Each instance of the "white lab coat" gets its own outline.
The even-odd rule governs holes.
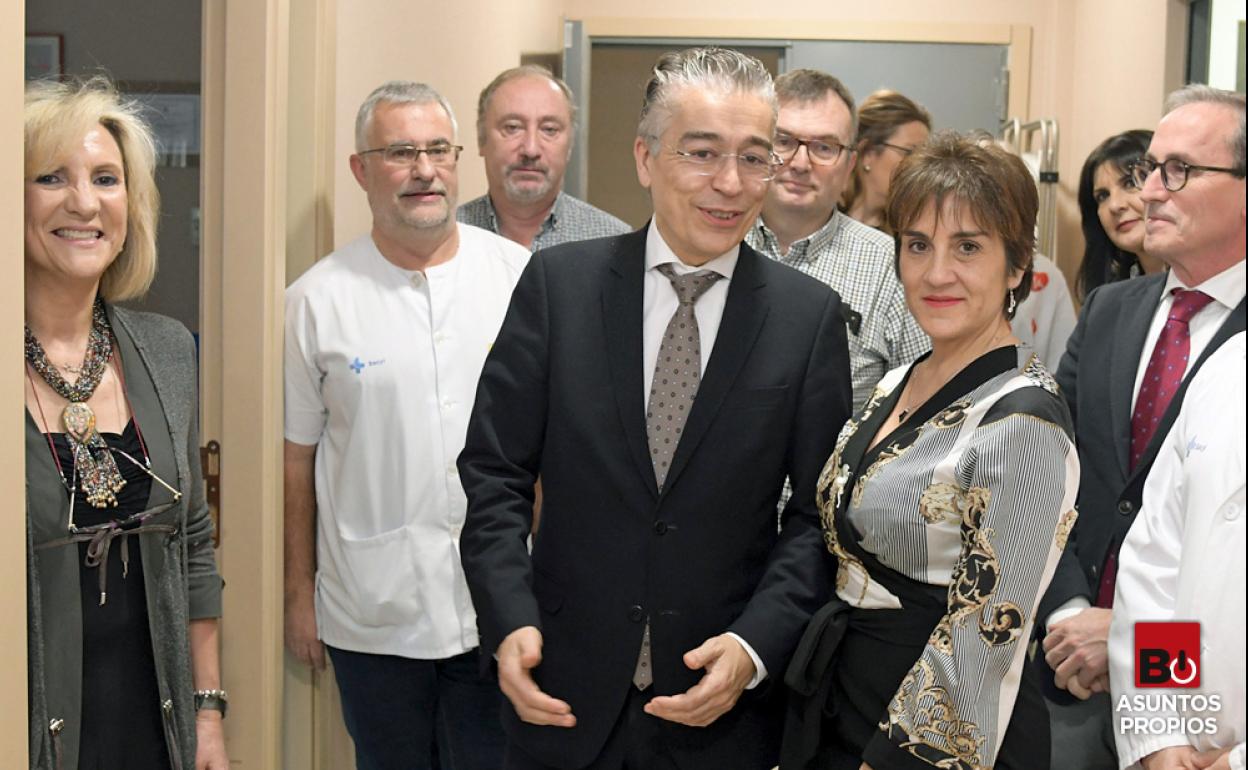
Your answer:
[[[1141,758],[1168,746],[1191,744],[1201,751],[1232,747],[1231,768],[1243,768],[1245,755],[1245,475],[1245,334],[1241,332],[1227,341],[1199,370],[1184,399],[1183,407],[1146,481],[1141,509],[1121,549],[1109,645],[1111,688],[1115,706],[1114,723],[1120,767],[1138,767]],[[1137,689],[1134,685],[1134,631],[1137,621],[1200,621],[1201,629],[1201,683],[1200,689]],[[1124,730],[1119,719],[1133,712],[1117,710],[1124,696],[1199,693],[1220,695],[1222,707],[1217,711],[1148,712],[1142,716],[1180,716],[1188,726],[1183,732],[1147,735]],[[1216,718],[1217,732],[1191,731],[1189,719]]]
[[[1067,282],[1060,268],[1048,257],[1037,253],[1034,257],[1034,263],[1031,293],[1018,307],[1011,325],[1012,331],[1025,347],[1038,354],[1051,373],[1056,371],[1066,347],[1066,343],[1076,324],[1076,317],[1073,302]]]

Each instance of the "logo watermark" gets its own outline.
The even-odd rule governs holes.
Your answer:
[[[1137,689],[1198,689],[1201,684],[1201,659],[1200,624],[1196,622],[1140,622],[1135,624],[1134,655],[1134,684]],[[1120,695],[1114,707],[1120,734],[1162,735],[1183,734],[1189,736],[1210,735],[1218,733],[1217,713],[1222,710],[1221,695],[1198,692],[1146,692]]]

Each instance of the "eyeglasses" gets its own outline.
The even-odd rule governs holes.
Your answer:
[[[887,142],[879,142],[880,145],[894,150],[901,154],[904,158],[910,155],[914,152],[915,148],[898,145]]]
[[[671,146],[667,147],[678,159],[681,164],[689,173],[700,176],[714,176],[720,173],[728,159],[735,159],[739,176],[742,180],[759,183],[770,181],[783,162],[774,152],[753,151],[742,153],[725,153],[711,149],[702,149],[690,151],[681,150]]]
[[[1136,187],[1142,189],[1154,170],[1160,170],[1164,188],[1171,192],[1178,192],[1184,188],[1188,180],[1189,172],[1193,170],[1202,171],[1227,173],[1239,178],[1244,178],[1245,174],[1244,170],[1229,168],[1189,164],[1177,158],[1170,158],[1160,163],[1149,158],[1141,158],[1131,166],[1131,175]]]
[[[816,139],[800,139],[796,137],[781,133],[776,136],[773,147],[776,155],[786,163],[791,162],[801,147],[806,147],[808,156],[813,163],[828,165],[835,164],[845,150],[853,153],[848,147],[834,141],[828,141]]]
[[[455,165],[463,148],[462,146],[446,144],[437,144],[427,147],[420,147],[410,144],[394,144],[383,148],[377,148],[361,151],[357,154],[362,156],[373,153],[381,153],[383,161],[387,164],[397,166],[413,166],[417,164],[422,153],[426,155],[431,164],[438,167],[450,167]]]

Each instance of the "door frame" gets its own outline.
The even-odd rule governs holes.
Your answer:
[[[26,525],[25,508],[25,412],[23,367],[12,364],[23,360],[24,296],[24,261],[13,256],[22,252],[24,208],[24,48],[25,8],[23,0],[0,0],[0,31],[0,57],[0,149],[0,218],[0,252],[10,256],[0,261],[0,358],[7,365],[0,368],[0,435],[11,437],[0,450],[0,489],[4,489],[8,514],[0,524],[0,616],[10,620],[0,627],[0,646],[5,652],[0,663],[0,755],[17,767],[27,767],[29,735],[27,661]]]
[[[224,722],[232,767],[266,769],[282,767],[281,713],[283,680],[282,567],[282,377],[281,334],[285,263],[287,86],[289,73],[289,0],[216,0],[203,2],[203,165],[201,169],[201,443],[220,442],[221,512],[219,566],[226,584],[221,632],[223,685],[231,694],[230,718]]]
[[[590,60],[593,43],[680,41],[688,45],[695,41],[713,42],[726,40],[735,43],[782,47],[794,40],[949,43],[1003,45],[1008,47],[1008,75],[1007,116],[1028,122],[1030,113],[1032,26],[1025,24],[984,24],[850,21],[819,21],[772,19],[676,19],[592,17],[584,19],[565,19],[564,73],[575,94],[580,119],[565,185],[570,194],[584,197],[588,190],[588,151],[590,75]]]

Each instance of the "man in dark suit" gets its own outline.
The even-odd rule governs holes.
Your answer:
[[[640,181],[652,194],[655,216],[646,230],[537,252],[518,284],[507,318],[485,366],[459,467],[469,504],[460,548],[485,647],[495,651],[501,688],[513,707],[504,709],[509,768],[647,768],[771,769],[777,758],[784,668],[808,618],[830,592],[832,576],[814,502],[815,481],[848,414],[851,397],[846,332],[835,293],[816,280],[758,255],[741,241],[756,218],[775,166],[771,143],[777,109],[771,79],[758,61],[731,50],[695,49],[661,56],[646,92],[634,153]],[[534,483],[540,473],[543,491],[541,526],[529,551]],[[776,524],[775,504],[787,475],[797,491]]]
[[[1053,769],[1116,768],[1108,687],[1107,643],[1118,551],[1138,511],[1144,479],[1181,403],[1184,385],[1210,352],[1233,332],[1244,330],[1245,262],[1245,96],[1202,86],[1189,86],[1172,94],[1147,154],[1133,170],[1146,206],[1144,248],[1167,263],[1169,273],[1102,286],[1088,297],[1056,376],[1074,418],[1082,470],[1078,522],[1039,612],[1048,629],[1042,645],[1050,682],[1080,699],[1051,692]],[[1145,757],[1144,770],[1165,766],[1163,757]]]

